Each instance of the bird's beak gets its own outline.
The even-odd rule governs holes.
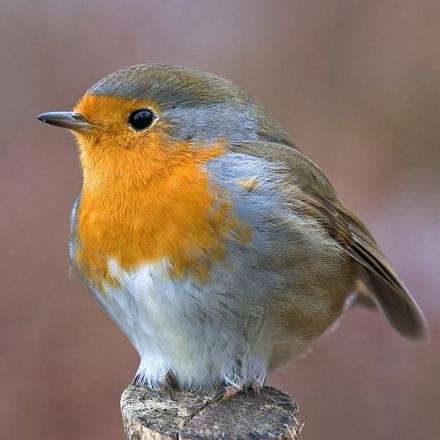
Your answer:
[[[56,126],[62,127],[79,132],[87,132],[93,128],[93,124],[87,121],[83,115],[79,113],[75,112],[46,112],[48,113],[43,113],[37,116],[40,121]]]

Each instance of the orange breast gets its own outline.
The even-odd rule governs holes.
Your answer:
[[[82,157],[84,172],[84,183],[81,202],[78,212],[78,239],[76,257],[80,271],[100,288],[104,281],[114,286],[118,281],[111,276],[108,265],[109,259],[115,259],[123,270],[129,271],[144,263],[158,262],[165,259],[169,262],[168,276],[191,276],[200,281],[208,281],[212,263],[222,261],[225,253],[225,237],[232,236],[244,241],[250,240],[250,228],[239,223],[233,214],[227,195],[218,188],[209,188],[207,175],[203,168],[204,163],[222,153],[223,147],[197,148],[189,144],[182,144],[174,153],[174,159],[169,158],[166,169],[157,171],[157,177],[144,178],[142,167],[151,168],[154,161],[164,153],[159,146],[155,146],[157,156],[146,155],[144,150],[132,150],[112,153],[111,157],[97,157],[90,163],[91,158],[87,152]],[[94,145],[103,155],[102,145]]]

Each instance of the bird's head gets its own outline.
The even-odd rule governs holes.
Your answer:
[[[120,70],[104,78],[90,88],[80,100],[72,112],[53,112],[40,114],[38,118],[44,122],[72,130],[77,137],[85,179],[99,179],[109,175],[109,169],[118,178],[136,175],[135,170],[139,170],[138,176],[142,181],[167,172],[176,164],[180,164],[185,157],[207,151],[216,151],[229,145],[262,140],[289,143],[286,134],[252,98],[230,82],[216,76],[185,68],[158,64],[134,66]]]

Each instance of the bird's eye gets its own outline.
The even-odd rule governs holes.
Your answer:
[[[144,130],[151,126],[155,119],[155,115],[151,110],[147,109],[140,109],[131,113],[128,120],[129,125],[134,129],[138,131]]]

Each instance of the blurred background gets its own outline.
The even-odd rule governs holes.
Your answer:
[[[0,439],[123,439],[118,403],[121,392],[131,380],[138,363],[137,354],[113,323],[108,319],[69,269],[67,246],[69,211],[82,183],[73,140],[67,131],[45,126],[34,118],[42,111],[69,110],[91,84],[116,69],[133,64],[159,62],[190,66],[229,78],[260,100],[290,133],[295,143],[324,169],[347,205],[365,220],[425,312],[431,329],[431,344],[411,344],[394,333],[380,316],[358,308],[346,314],[338,329],[322,338],[310,354],[271,378],[270,383],[288,392],[299,402],[306,439],[440,439],[440,265],[440,3],[435,0],[392,0],[264,1],[248,0],[204,1],[44,1],[0,0],[0,180],[1,207],[0,266]]]

